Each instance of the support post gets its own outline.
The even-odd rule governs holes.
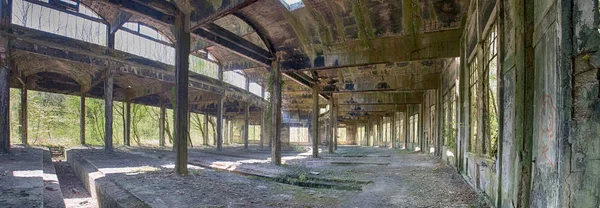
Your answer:
[[[264,107],[261,111],[260,126],[261,133],[260,134],[260,149],[263,149],[264,145],[265,131],[265,112]],[[264,93],[264,90],[263,91]]]
[[[338,111],[337,106],[334,105],[333,108],[333,130],[334,146],[334,150],[337,150],[338,146],[338,125],[339,125],[337,117],[338,114],[337,109]]]
[[[313,102],[312,109],[312,129],[313,127],[312,134],[313,143],[312,145],[313,151],[312,149],[313,155],[312,153],[313,158],[318,158],[318,154],[319,134],[319,85],[314,85],[312,88],[312,98]]]
[[[28,131],[27,106],[27,98],[28,90],[27,90],[25,85],[24,84],[21,90],[21,95],[20,122],[21,126],[20,129],[21,137],[21,141],[23,145],[27,145],[28,143],[28,134],[27,129]],[[24,78],[23,80],[26,82]]]
[[[3,65],[0,69],[0,147],[1,151],[5,153],[9,153],[10,149],[10,120],[9,116],[10,102],[9,72],[8,62],[6,58],[2,58]]]
[[[174,127],[175,136],[174,139],[176,148],[176,155],[175,170],[177,174],[184,175],[188,174],[187,164],[188,158],[187,131],[189,123],[187,118],[188,106],[189,62],[191,36],[190,35],[190,19],[189,15],[181,12],[177,15],[175,27],[176,35],[176,50],[175,73],[175,86]]]
[[[219,95],[219,99],[217,107],[217,114],[216,118],[217,126],[217,151],[222,151],[222,149],[224,138],[223,118],[224,110],[224,104],[225,94]],[[219,66],[218,71],[218,77],[220,85],[223,86],[223,70],[221,66]]]
[[[383,127],[383,117],[380,117],[378,120],[378,127],[377,131],[378,133],[377,137],[378,141],[378,145],[376,146],[381,147],[383,146],[383,138],[384,134]]]
[[[426,151],[425,141],[424,124],[424,104],[420,104],[419,106],[419,110],[418,117],[419,118],[418,125],[418,132],[417,132],[420,150],[421,153],[425,153]]]
[[[330,108],[329,115],[330,119],[329,120],[328,131],[329,147],[328,147],[330,155],[331,154],[333,154],[335,149],[333,126],[334,124],[334,106],[333,108],[334,102],[332,97],[329,101]]]
[[[271,153],[272,163],[276,165],[281,165],[281,136],[282,118],[281,114],[282,102],[282,96],[281,89],[282,91],[281,80],[281,76],[279,62],[278,60],[273,62],[272,73],[274,83],[273,84],[272,105],[272,138],[272,149]]]
[[[394,112],[392,117],[391,118],[391,124],[390,126],[392,147],[393,149],[397,148],[397,135],[396,120],[397,112]]]
[[[409,117],[409,112],[410,106],[407,106],[406,110],[404,113],[404,132],[403,130],[404,136],[404,149],[407,150],[408,150],[408,143],[410,132],[410,127],[409,122],[410,124]]]
[[[208,129],[209,131],[208,124],[209,124],[208,120],[209,118],[208,113],[205,113],[204,116],[204,130],[203,141],[203,145],[208,146],[209,144],[209,140],[208,135],[209,137]]]
[[[85,94],[87,93],[82,92],[80,96],[80,143],[81,145],[85,145],[86,143],[86,135],[85,137],[86,131],[86,103],[86,99]]]
[[[244,149],[248,150],[249,140],[249,104],[246,104],[246,106],[244,106],[244,135],[243,133],[244,141]]]
[[[124,123],[123,127],[124,131],[124,145],[129,146],[130,146],[130,141],[131,123],[131,103],[128,101],[126,101],[124,105]]]
[[[113,152],[113,141],[112,143],[113,137],[113,70],[108,68],[107,74],[104,85],[105,107],[105,151],[109,153]]]
[[[225,99],[224,95],[220,95],[219,98],[219,100],[217,106],[217,114],[216,118],[217,128],[217,151],[222,151],[223,141],[223,115],[224,99]]]
[[[165,126],[166,118],[165,120],[166,114],[166,109],[164,101],[161,97],[159,106],[160,104],[159,127],[159,146],[164,147],[165,145]]]

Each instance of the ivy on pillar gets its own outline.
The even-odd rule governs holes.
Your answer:
[[[277,54],[278,60],[273,62],[273,66],[271,71],[271,75],[273,79],[273,94],[271,95],[272,99],[271,106],[272,104],[272,130],[272,149],[271,153],[272,163],[276,165],[281,165],[281,137],[282,117],[281,113],[282,105],[282,96],[281,92],[282,88],[282,80],[279,63],[280,57],[281,54]]]
[[[113,86],[114,82],[113,77],[113,69],[107,69],[107,75],[105,79],[104,86],[105,108],[105,151],[109,153],[113,151],[113,141],[112,143],[113,137]]]
[[[187,166],[188,156],[188,138],[188,132],[187,132],[189,123],[187,118],[188,108],[189,61],[191,36],[190,35],[190,16],[180,11],[176,18],[175,30],[176,38],[175,83],[174,129],[174,140],[176,153],[175,172],[180,175],[186,175],[188,172]]]

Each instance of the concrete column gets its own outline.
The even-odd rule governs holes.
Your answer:
[[[271,153],[272,163],[276,165],[281,165],[281,138],[282,118],[281,114],[282,102],[282,95],[281,76],[279,62],[278,60],[273,62],[272,72],[273,82],[274,80],[273,86],[272,103],[272,139],[272,149]]]
[[[334,106],[333,115],[334,120],[333,121],[333,129],[334,145],[334,149],[337,150],[338,142],[338,129],[339,125],[337,117],[338,114],[337,109],[338,111],[337,106]]]
[[[442,132],[443,128],[442,119],[443,118],[442,111],[443,107],[442,106],[442,93],[441,89],[437,89],[436,92],[436,103],[435,108],[436,112],[435,119],[436,123],[435,146],[435,155],[439,157],[441,157],[442,151]],[[462,145],[462,141],[465,138],[461,138],[457,136],[457,146],[461,146],[465,147]],[[463,103],[459,101],[458,108],[461,109],[462,104]],[[462,155],[460,151],[457,151],[459,157]],[[460,119],[460,115],[456,118]],[[460,150],[461,148],[456,147]],[[460,163],[458,163],[460,168]],[[460,83],[461,83],[462,86],[462,80]]]
[[[124,105],[124,123],[123,128],[124,132],[124,145],[129,146],[130,146],[130,142],[131,122],[131,104],[128,100]]]
[[[315,158],[318,158],[318,154],[319,134],[319,87],[320,86],[316,85],[312,87],[312,98],[313,102],[312,109],[312,129],[313,127],[312,134],[313,142],[312,146],[313,150],[312,149],[313,154],[311,155]]]
[[[420,104],[419,106],[418,123],[418,132],[417,132],[420,149],[420,152],[424,153],[428,151],[426,151],[425,141],[424,124],[425,124],[424,119],[424,104]]]
[[[225,96],[221,95],[217,106],[217,115],[216,119],[217,125],[217,151],[222,151],[223,141],[223,116],[224,108],[223,110],[224,104],[224,97]]]
[[[109,153],[113,151],[113,94],[113,77],[112,73],[113,73],[112,69],[108,69],[106,78],[104,84],[105,107],[105,151]]]
[[[85,93],[82,92],[80,96],[80,143],[81,145],[85,145],[86,143],[86,135],[85,137],[86,131],[86,127],[85,129],[86,121],[86,100]]]
[[[208,134],[209,129],[208,127],[209,121],[208,123],[209,116],[208,118],[208,113],[205,113],[204,116],[204,130],[203,141],[203,145],[204,145],[208,146],[209,144],[209,137],[208,139],[209,133]]]
[[[28,143],[28,131],[27,133],[28,127],[28,118],[27,112],[28,112],[27,108],[27,104],[28,100],[27,97],[28,91],[24,85],[21,91],[21,97],[20,120],[21,128],[20,126],[21,140],[23,145],[27,145]]]
[[[408,144],[410,132],[409,117],[409,111],[410,107],[407,107],[405,112],[404,113],[404,149],[408,150]]]
[[[378,145],[376,146],[382,147],[384,142],[383,140],[384,136],[383,123],[384,125],[383,118],[384,117],[380,117],[378,120],[378,130],[377,128],[378,135],[377,140],[378,138]]]
[[[390,127],[391,135],[392,148],[397,148],[397,133],[396,122],[397,112],[394,112],[392,117],[391,118],[391,129]]]
[[[224,111],[224,104],[225,96],[224,94],[219,97],[219,101],[217,107],[217,118],[216,116],[217,124],[217,151],[222,151],[223,142],[224,138],[223,117]],[[223,86],[223,70],[221,66],[219,66],[218,73],[218,78],[220,82],[220,85]]]
[[[188,158],[187,139],[188,119],[187,121],[188,101],[189,66],[190,44],[191,39],[190,34],[190,21],[189,16],[180,11],[176,18],[175,30],[176,32],[176,50],[175,73],[175,85],[174,128],[174,138],[176,149],[176,155],[175,170],[177,174],[184,175],[188,174],[187,164]]]
[[[334,135],[333,131],[334,117],[334,106],[333,108],[334,102],[332,97],[329,101],[330,110],[329,111],[329,117],[330,117],[329,121],[328,130],[329,148],[329,153],[333,154],[335,149]]]
[[[260,126],[261,133],[260,134],[260,148],[262,149],[264,145],[265,131],[265,114],[264,107],[261,111]],[[263,91],[263,96],[264,94],[264,89]]]
[[[161,98],[159,102],[160,102],[160,106],[159,125],[159,146],[163,147],[164,145],[165,147],[165,126],[166,118],[165,120],[166,114],[166,106],[165,108],[164,100]]]
[[[4,63],[5,65],[0,70],[0,149],[2,152],[7,153],[10,151],[10,120],[9,116],[10,102],[10,97],[9,74],[9,69],[6,65],[8,63]],[[6,62],[6,59],[1,61]]]
[[[244,141],[244,149],[248,149],[249,141],[249,108],[250,108],[249,104],[246,104],[246,106],[244,106],[244,135],[243,133]]]
[[[230,143],[235,143],[234,138],[233,130],[234,126],[234,124],[233,119],[229,121],[229,125],[228,129],[229,133],[229,137]]]

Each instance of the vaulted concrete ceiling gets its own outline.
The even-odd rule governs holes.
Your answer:
[[[178,8],[188,8],[192,16],[193,39],[192,48],[196,50],[204,50],[214,55],[225,70],[248,69],[244,72],[254,81],[267,85],[266,79],[271,62],[277,53],[282,56],[281,69],[288,75],[284,91],[284,109],[302,109],[309,110],[312,103],[310,85],[319,84],[326,99],[341,93],[377,93],[377,97],[385,97],[398,92],[421,92],[439,87],[441,70],[446,59],[459,56],[459,42],[463,27],[461,23],[468,6],[468,0],[303,0],[301,5],[292,10],[279,0],[177,0],[171,1],[153,0],[120,1],[116,0],[81,0],[112,24],[121,22],[125,15],[128,21],[138,21],[158,29],[173,41],[173,24]]]

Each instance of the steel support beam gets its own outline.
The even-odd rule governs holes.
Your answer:
[[[330,107],[329,114],[330,119],[329,120],[328,131],[329,147],[328,147],[330,155],[331,153],[332,155],[335,151],[334,132],[333,133],[334,119],[334,103],[333,99],[330,99],[329,102]]]
[[[237,43],[231,40],[237,35],[227,37],[227,35],[219,33],[202,28],[199,28],[193,31],[193,33],[211,44],[217,45],[222,47],[238,55],[246,58],[250,60],[254,61],[264,67],[270,66],[272,61],[268,58],[262,57],[266,54],[261,54],[258,52],[253,51],[244,47]]]
[[[217,129],[216,127],[217,133],[217,151],[222,151],[223,141],[223,126],[224,100],[224,95],[221,95],[219,100],[217,104],[217,109],[218,107],[216,118],[216,123]]]

